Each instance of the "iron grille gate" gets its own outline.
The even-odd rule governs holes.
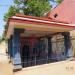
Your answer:
[[[38,45],[37,43],[33,49],[32,47],[32,52],[28,51],[30,50],[28,46],[26,46],[24,50],[25,52],[23,52],[24,54],[23,53],[21,58],[22,60],[22,66],[25,67],[33,66],[38,65],[44,64],[52,62],[60,61],[65,59],[64,53],[65,49],[64,45],[64,41],[59,41],[61,40],[54,42],[52,40],[52,49],[51,54],[49,57],[49,52],[47,48],[46,49],[47,43],[45,45],[45,41],[41,40],[40,41]],[[25,51],[25,50],[26,50],[27,51]],[[26,53],[27,54],[25,54],[25,53]]]

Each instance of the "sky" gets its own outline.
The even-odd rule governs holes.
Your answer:
[[[0,0],[0,36],[2,36],[4,28],[5,23],[4,23],[3,19],[4,15],[8,10],[9,7],[11,7],[9,6],[13,4],[13,1],[11,0]]]
[[[2,36],[4,29],[5,22],[3,20],[4,15],[8,10],[10,6],[14,4],[13,1],[14,0],[0,0],[0,36]],[[56,5],[56,3],[50,1],[51,5],[52,3],[53,9]]]

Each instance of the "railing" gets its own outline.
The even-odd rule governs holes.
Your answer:
[[[36,59],[36,58],[32,60],[26,60],[21,62],[21,63],[23,67],[27,67],[39,65],[45,64],[49,63],[54,62],[62,61],[66,59],[65,56],[61,58],[59,57],[52,58],[40,59]]]

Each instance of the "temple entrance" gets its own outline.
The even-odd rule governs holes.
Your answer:
[[[61,35],[56,35],[51,38],[49,37],[43,37],[37,38],[39,37],[35,38],[34,37],[30,38],[25,38],[27,37],[21,38],[21,57],[22,67],[28,67],[38,65],[49,63],[54,62],[65,60],[66,56],[65,58],[65,50],[64,41],[64,37]]]

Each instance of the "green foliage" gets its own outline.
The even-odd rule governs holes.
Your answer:
[[[5,25],[4,28],[3,34],[1,38],[0,36],[0,43],[3,41],[7,41],[6,38],[7,26],[9,25]]]
[[[5,40],[7,31],[7,26],[9,25],[5,25],[4,27],[4,31],[2,40]]]
[[[9,10],[8,11],[4,16],[4,21],[7,22],[9,18],[10,17],[11,17],[17,13],[19,13],[19,9],[17,9],[13,6],[10,6]],[[4,29],[1,41],[5,40],[7,28],[7,24],[6,26],[5,24]]]
[[[4,21],[7,21],[9,17],[10,17],[16,14],[17,13],[21,13],[21,12],[26,15],[30,15],[39,17],[44,16],[44,13],[47,13],[51,8],[51,6],[48,0],[13,0],[15,4],[15,6],[11,6],[8,11],[4,16]],[[24,7],[19,7],[22,6]]]
[[[56,0],[56,1],[59,5],[62,1],[63,0]]]
[[[0,43],[5,40],[3,36],[2,38],[0,35]]]
[[[19,9],[17,9],[13,6],[10,6],[9,10],[8,11],[4,16],[4,21],[7,21],[9,17],[10,17],[16,14],[17,13],[19,13]]]
[[[19,9],[26,15],[38,16],[39,17],[44,16],[44,13],[47,13],[51,8],[51,6],[48,0],[14,0],[14,3],[18,6],[20,7],[20,5],[24,5],[22,6],[24,7]]]
[[[1,36],[0,38],[0,44],[1,42]]]
[[[16,6],[10,6],[9,10],[8,11],[4,16],[4,21],[7,22],[9,18],[10,17],[11,17],[17,13],[22,13],[26,15],[30,15],[39,17],[44,16],[44,13],[47,13],[51,8],[51,4],[50,6],[49,0],[12,0],[14,1],[14,5]],[[7,29],[7,25],[5,25],[5,28],[2,40],[6,39],[5,38],[6,33]],[[19,7],[22,6],[24,7]]]

